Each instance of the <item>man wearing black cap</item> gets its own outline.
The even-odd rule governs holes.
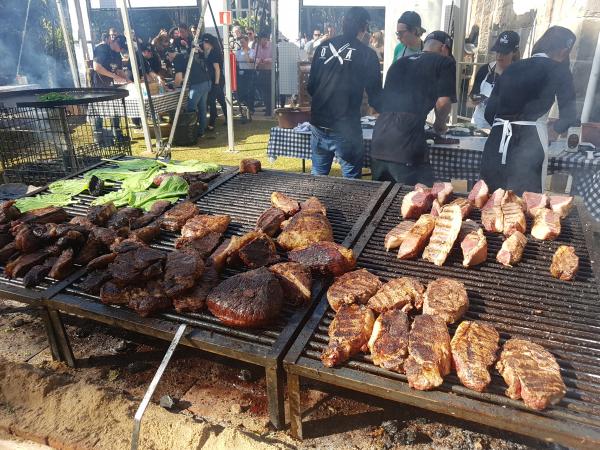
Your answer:
[[[426,30],[421,26],[421,19],[419,14],[413,11],[407,11],[402,14],[397,23],[396,37],[400,41],[395,48],[394,53],[394,61],[405,56],[409,56],[421,52],[423,48],[423,43],[420,37]]]
[[[424,183],[430,185],[434,181],[426,146],[424,128],[427,115],[431,110],[435,109],[434,129],[440,133],[446,131],[446,123],[452,104],[455,100],[456,85],[456,65],[451,57],[452,41],[449,35],[442,31],[435,31],[426,37],[423,52],[402,58],[392,64],[387,73],[383,95],[382,109],[373,131],[371,162],[373,179],[408,184]]]

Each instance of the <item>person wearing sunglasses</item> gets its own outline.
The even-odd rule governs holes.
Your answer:
[[[423,42],[421,39],[422,34],[426,31],[421,25],[421,18],[419,14],[413,11],[407,11],[402,14],[397,23],[397,28],[396,35],[399,42],[394,50],[394,62],[400,58],[421,52],[423,48]]]

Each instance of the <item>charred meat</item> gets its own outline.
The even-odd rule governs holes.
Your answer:
[[[500,250],[498,253],[496,258],[498,262],[505,266],[511,266],[517,263],[521,260],[525,246],[527,242],[527,238],[521,233],[517,231],[504,241]]]
[[[349,249],[333,242],[324,242],[318,242],[306,248],[292,251],[288,253],[288,258],[292,261],[300,263],[309,268],[314,272],[325,274],[331,274],[335,276],[341,275],[353,269],[356,264],[356,259],[351,249]]]
[[[206,258],[218,247],[222,237],[222,233],[211,232],[199,239],[191,238],[178,238],[175,242],[175,247],[178,249],[189,249],[194,250],[200,254],[202,258]]]
[[[121,287],[112,282],[113,281],[108,281],[102,285],[100,292],[100,299],[103,304],[126,305],[129,303],[130,291],[133,289],[130,287]]]
[[[455,242],[461,229],[462,221],[462,214],[459,206],[450,204],[444,207],[440,216],[436,221],[434,229],[428,244],[423,253],[423,259],[431,262],[438,266],[443,265]]]
[[[142,287],[133,288],[129,291],[128,300],[128,307],[136,312],[143,317],[147,317],[158,312],[168,309],[172,306],[171,300],[166,294],[162,286],[159,282],[152,281]]]
[[[190,251],[181,251],[178,250],[168,253],[165,264],[163,286],[167,296],[173,298],[189,290],[195,285],[196,281],[200,279],[204,271],[204,264],[202,259],[196,252]]]
[[[425,290],[423,286],[417,279],[410,277],[401,277],[392,280],[384,284],[378,292],[368,300],[367,306],[378,313],[393,309],[399,309],[405,312],[421,308],[423,303],[423,294]]]
[[[217,270],[220,271],[224,269],[226,265],[233,267],[240,266],[242,262],[239,255],[240,250],[248,243],[262,235],[262,233],[256,231],[252,231],[240,236],[232,236],[232,238],[226,240],[213,252],[209,258],[209,262],[214,265]]]
[[[15,255],[20,252],[16,249],[16,244],[14,241],[9,243],[0,249],[0,263],[5,264]]]
[[[462,317],[467,310],[469,305],[468,296],[465,287],[461,282],[448,278],[440,278],[430,282],[424,295],[423,310],[423,314],[436,315],[440,317],[448,324],[452,324]]]
[[[334,311],[338,311],[342,305],[353,304],[366,304],[369,299],[384,285],[379,278],[365,269],[361,269],[346,273],[337,278],[327,291],[327,297],[330,305]]]
[[[320,213],[308,213],[300,212],[291,218],[288,225],[284,228],[277,240],[279,246],[288,251],[307,247],[314,243],[324,241],[333,241],[333,231],[330,223],[326,216]]]
[[[86,275],[79,285],[79,288],[84,292],[91,295],[99,295],[101,290],[102,286],[112,278],[111,274],[105,270],[94,270]]]
[[[87,268],[90,270],[104,269],[108,267],[108,265],[114,261],[118,253],[107,253],[109,254],[102,255],[92,260],[87,264]]]
[[[113,277],[113,281],[120,286],[142,283],[152,278],[152,275],[156,275],[156,266],[148,272],[148,268],[156,264],[160,267],[166,258],[165,252],[148,247],[139,247],[122,253],[118,253],[114,261],[110,264],[109,269]]]
[[[307,213],[320,213],[326,216],[327,214],[327,210],[325,206],[317,197],[312,196],[300,204],[301,211]]]
[[[0,203],[0,224],[5,224],[17,219],[21,216],[21,212],[14,206],[16,201],[12,200],[8,200]]]
[[[575,252],[574,247],[570,246],[561,245],[556,251],[553,257],[550,269],[552,276],[561,280],[568,281],[573,280],[579,268],[579,259]]]
[[[117,212],[117,208],[115,206],[111,201],[103,205],[92,206],[87,214],[87,218],[95,225],[99,226],[104,227],[108,224],[109,219]]]
[[[131,225],[135,220],[140,218],[145,212],[139,208],[125,207],[117,210],[117,212],[112,215],[107,222],[107,227],[115,229],[119,229],[124,227],[129,229]]]
[[[58,224],[64,222],[68,219],[68,214],[62,207],[46,207],[29,211],[21,215],[16,221],[22,223],[35,223],[42,224],[53,223]]]
[[[175,232],[180,231],[189,219],[199,214],[200,210],[198,206],[189,201],[185,201],[176,205],[164,213],[161,217],[161,227],[166,230]]]
[[[143,227],[130,232],[129,236],[140,240],[148,244],[158,237],[160,233],[160,226],[157,220],[152,223]]]
[[[37,265],[31,268],[23,278],[23,283],[24,287],[29,288],[36,286],[43,281],[50,271],[52,267],[56,261],[56,257],[50,257],[45,260],[43,264]]]
[[[295,200],[280,192],[273,192],[271,195],[271,205],[280,209],[289,217],[295,214],[300,211],[300,207],[299,203]]]
[[[231,219],[229,215],[198,215],[189,219],[181,229],[181,236],[184,238],[192,238],[199,239],[205,236],[211,232],[224,233],[227,229],[230,223]]]
[[[219,284],[219,274],[213,266],[207,266],[204,271],[203,275],[190,292],[177,296],[172,299],[173,305],[177,312],[197,312],[203,310],[206,305],[206,299],[210,291]]]
[[[279,257],[273,240],[267,235],[261,232],[261,234],[248,242],[239,250],[239,257],[244,265],[250,269],[254,269],[275,263],[279,261]]]
[[[258,219],[255,228],[255,230],[263,232],[273,238],[280,230],[281,224],[286,220],[286,216],[284,212],[280,209],[275,207],[271,207],[262,213]]]
[[[37,252],[27,254],[23,254],[6,265],[4,272],[5,276],[10,279],[11,278],[20,277],[24,275],[34,266],[42,264],[47,257],[49,256],[47,250],[42,250]]]
[[[286,298],[291,304],[298,305],[311,302],[312,275],[309,269],[301,264],[294,262],[283,262],[267,267],[279,280],[284,292]]]
[[[144,227],[148,225],[158,219],[171,205],[170,201],[164,200],[159,200],[154,202],[149,211],[140,217],[132,221],[130,227],[133,230]]]
[[[63,250],[54,264],[51,269],[48,275],[51,278],[58,280],[62,280],[72,273],[73,268],[74,258],[74,251],[72,248],[68,248]]]
[[[404,373],[404,364],[408,355],[409,336],[410,324],[408,317],[402,310],[388,310],[379,315],[374,324],[372,333],[368,343],[372,358],[375,365],[400,373]]]

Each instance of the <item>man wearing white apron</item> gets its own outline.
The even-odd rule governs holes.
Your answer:
[[[553,125],[554,131],[560,134],[578,122],[575,105],[575,92],[572,75],[569,69],[569,56],[576,39],[574,34],[566,28],[555,26],[548,29],[534,46],[532,57],[511,64],[496,83],[486,107],[485,117],[488,122],[493,124],[490,135],[485,145],[482,159],[481,176],[492,189],[502,188],[514,190],[519,196],[523,191],[543,192],[545,188],[548,140],[546,121],[547,114],[556,99],[559,107],[559,118]]]

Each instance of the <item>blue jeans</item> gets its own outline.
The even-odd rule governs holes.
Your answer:
[[[362,132],[359,124],[358,131],[355,136],[343,136],[330,131],[326,131],[311,125],[311,138],[312,168],[311,173],[314,175],[328,175],[330,171],[334,156],[337,157],[342,169],[343,176],[346,178],[360,178],[361,176],[364,159],[364,148],[362,142]]]
[[[190,85],[188,102],[187,107],[187,112],[197,111],[199,124],[198,135],[203,135],[206,128],[207,122],[206,114],[207,116],[207,100],[211,87],[211,81],[206,81],[196,84]]]

